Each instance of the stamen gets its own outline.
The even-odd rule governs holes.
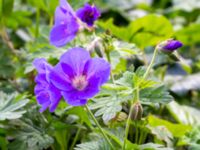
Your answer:
[[[73,78],[72,83],[73,87],[77,89],[79,91],[81,91],[85,89],[88,84],[88,81],[86,80],[86,76],[82,75],[78,76],[77,76]]]

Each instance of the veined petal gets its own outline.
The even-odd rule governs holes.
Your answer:
[[[97,94],[100,90],[100,86],[101,78],[100,78],[96,76],[93,76],[88,79],[88,84],[86,88],[78,94],[80,95],[78,96],[82,97],[87,98],[85,99],[91,98]]]
[[[72,88],[69,78],[67,75],[60,71],[60,66],[56,66],[50,73],[49,75],[50,81],[55,87],[63,91],[70,91]]]
[[[46,60],[47,59],[41,58],[36,58],[35,60],[34,58],[33,65],[36,69],[38,72],[39,73],[46,73],[46,67],[52,68],[50,67],[52,66],[48,64]]]
[[[67,19],[66,18],[66,11],[63,10],[59,7],[57,7],[55,11],[55,24],[53,25],[57,25],[55,26],[62,24],[66,24]]]
[[[50,101],[51,103],[49,107],[50,112],[53,112],[56,108],[60,101],[62,96],[61,95],[60,91],[55,87],[51,84],[50,83],[49,87],[48,91],[49,89]]]
[[[69,49],[66,53],[65,53],[61,56],[60,61],[62,63],[68,64],[74,71],[76,75],[81,75],[83,73],[84,67],[86,63],[90,58],[90,56],[89,52],[82,48],[78,47],[74,48]]]
[[[62,68],[62,71],[66,74],[68,75],[69,79],[73,78],[75,76],[75,72],[74,71],[71,67],[71,66],[65,63],[63,63],[61,62],[60,64]]]
[[[86,88],[84,90],[80,91],[76,89],[75,88],[70,91],[65,91],[65,93],[64,91],[65,95],[64,99],[68,102],[69,101],[71,101],[79,99],[87,99],[91,98],[97,94],[99,92],[100,88],[99,84],[100,82],[100,78],[98,78],[94,76],[92,77],[88,80],[88,84]]]
[[[50,71],[51,71],[53,67],[49,64],[48,63],[44,58],[36,58],[33,62],[33,64],[37,70],[38,71],[38,75],[36,76],[35,81],[36,83],[49,81],[48,75]]]
[[[67,28],[67,24],[62,24],[60,25],[54,26],[51,31],[50,34],[50,43],[55,46],[60,47],[65,45],[69,42],[71,41],[75,38],[76,34],[75,32],[71,32],[70,29]]]
[[[68,24],[71,20],[69,19],[73,18],[75,21],[76,17],[75,13],[74,11],[70,5],[67,1],[68,0],[60,0],[59,5],[56,9],[55,14],[55,25],[66,24],[68,21]]]
[[[87,100],[85,99],[68,99],[68,93],[64,92],[62,92],[62,95],[68,104],[74,106],[81,106],[86,104],[87,102]]]
[[[84,70],[84,72],[87,76],[87,78],[91,78],[93,76],[100,78],[100,83],[101,85],[106,82],[109,78],[110,72],[110,64],[107,62],[102,58],[93,58],[89,60],[86,64]]]
[[[35,82],[39,84],[48,85],[48,83],[46,79],[46,74],[44,73],[40,74],[38,74],[35,78]]]
[[[73,9],[67,1],[68,0],[60,0],[60,5],[59,5],[61,8],[62,9],[69,12],[73,15],[75,14],[73,13],[75,13]]]
[[[84,6],[84,7],[78,9],[76,12],[77,17],[83,22],[87,24],[89,26],[93,26],[94,22],[100,17],[100,11],[97,7],[93,5],[89,5],[87,2]]]
[[[45,90],[48,86],[48,84],[38,83],[37,83],[34,89],[34,91],[35,95],[39,94],[41,91]]]
[[[50,99],[48,91],[44,91],[40,92],[40,93],[36,95],[36,98],[39,104],[41,105],[48,102],[50,103]]]
[[[44,103],[42,106],[41,104],[41,109],[39,110],[41,113],[45,111],[49,106],[49,104],[51,103],[48,102]]]

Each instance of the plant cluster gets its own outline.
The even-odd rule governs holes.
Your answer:
[[[200,150],[200,133],[199,88],[200,52],[198,52],[200,40],[199,26],[200,28],[198,0],[195,3],[192,10],[187,8],[187,2],[179,2],[179,0],[147,1],[123,1],[108,0],[104,1],[74,0],[43,0],[39,1],[29,0],[2,0],[0,14],[0,51],[0,69],[0,149],[5,150],[40,150],[44,149],[57,150],[166,150]],[[132,10],[139,10],[144,12],[134,18]],[[181,7],[175,3],[186,3]],[[185,22],[177,23],[181,17]]]

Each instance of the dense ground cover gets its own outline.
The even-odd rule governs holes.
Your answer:
[[[200,150],[200,48],[200,0],[121,0],[103,0],[99,1],[87,0],[0,0],[0,126],[0,150],[39,150],[43,149],[56,150],[121,150]]]

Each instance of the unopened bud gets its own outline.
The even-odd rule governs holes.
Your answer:
[[[136,103],[132,105],[131,109],[134,109],[130,112],[132,112],[131,115],[131,120],[140,120],[142,117],[143,111],[142,104],[141,106],[140,102],[136,102]]]
[[[91,53],[95,51],[99,57],[103,57],[103,49],[102,51],[103,48],[102,43],[102,39],[100,37],[96,37],[87,47],[87,50]]]
[[[183,46],[183,45],[180,41],[171,39],[164,41],[159,44],[158,43],[157,49],[158,49],[163,52],[170,53],[174,52],[174,51]]]

